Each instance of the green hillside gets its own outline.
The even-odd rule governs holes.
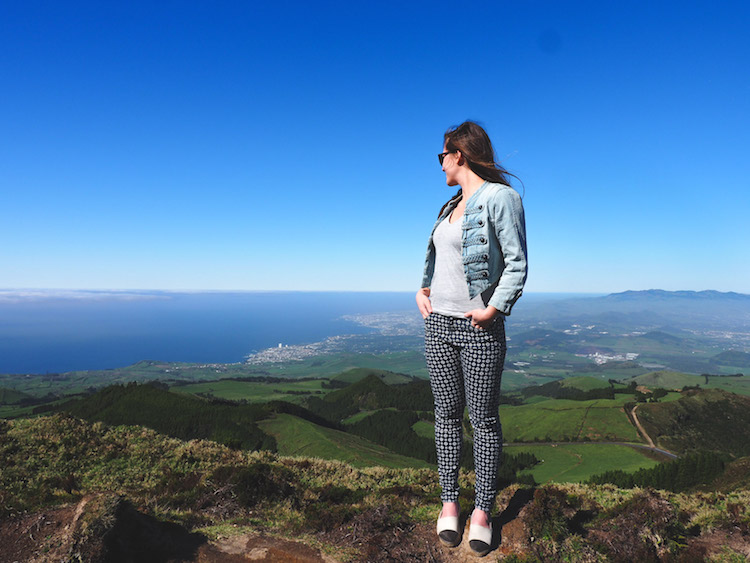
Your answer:
[[[716,389],[709,390],[692,390],[684,393],[682,397],[675,401],[642,404],[638,409],[638,417],[648,433],[659,446],[677,453],[699,450],[722,452],[735,456],[743,456],[750,455],[750,397],[743,396]]]
[[[750,490],[750,457],[745,456],[733,461],[726,466],[725,472],[714,481],[699,488],[702,490],[727,492],[739,490]]]
[[[380,466],[397,468],[410,467],[429,467],[428,463],[417,459],[395,454],[386,448],[352,434],[320,426],[306,420],[287,414],[277,414],[258,423],[262,430],[276,439],[278,453],[282,455],[301,456],[344,461],[356,467]]]

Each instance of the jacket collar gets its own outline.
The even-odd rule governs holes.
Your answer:
[[[463,197],[462,192],[458,192],[448,203],[439,218],[439,221],[443,219],[451,213],[456,207]],[[466,204],[467,210],[470,206],[468,205],[475,200],[482,191],[489,185],[489,181],[485,181],[474,193],[467,201]]]

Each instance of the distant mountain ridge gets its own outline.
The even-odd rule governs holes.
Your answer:
[[[750,294],[746,294],[734,292],[722,292],[714,290],[708,290],[696,291],[684,290],[670,291],[658,289],[652,289],[648,290],[629,290],[622,292],[610,294],[597,299],[613,301],[648,300],[659,299],[659,300],[670,299],[720,300],[733,300],[744,301],[750,303]]]

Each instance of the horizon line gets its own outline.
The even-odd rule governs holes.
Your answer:
[[[120,288],[33,288],[11,287],[9,288],[0,288],[0,297],[6,296],[30,296],[44,294],[73,294],[90,293],[95,294],[110,293],[119,295],[128,293],[141,295],[151,293],[167,294],[236,293],[375,293],[407,294],[416,292],[409,290],[365,290],[343,289],[198,289]],[[618,291],[568,291],[562,290],[540,291],[525,291],[523,295],[609,295],[633,292],[697,293],[712,292],[726,294],[747,294],[741,291],[724,291],[712,289],[692,290],[686,289],[668,290],[657,288],[650,288],[637,290],[629,289]]]

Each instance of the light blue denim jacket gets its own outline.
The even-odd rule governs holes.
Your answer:
[[[527,254],[525,220],[521,198],[515,190],[505,185],[486,182],[468,199],[462,222],[462,255],[469,296],[473,298],[497,284],[487,303],[506,315],[510,315],[512,306],[521,295],[527,276]],[[429,240],[421,288],[430,288],[435,264],[435,250],[433,236],[438,224],[454,210],[461,198],[460,195],[450,201],[439,217],[433,228]]]

